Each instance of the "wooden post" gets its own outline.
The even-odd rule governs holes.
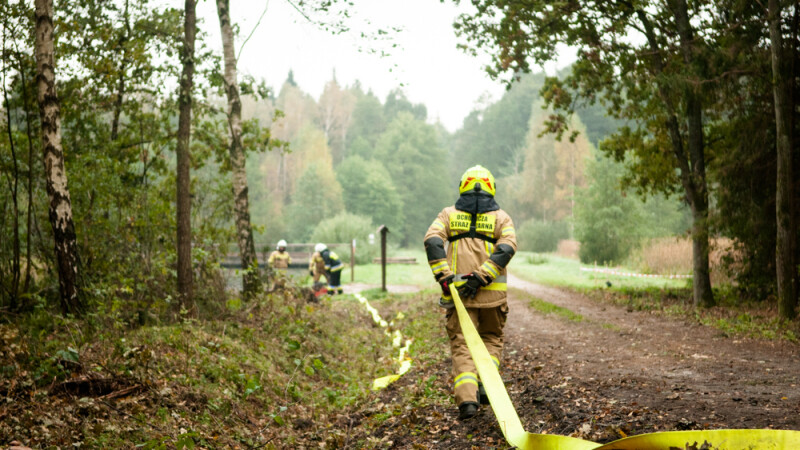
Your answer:
[[[351,243],[350,255],[351,275],[351,283],[354,282],[354,276],[355,256],[356,240],[352,238]]]
[[[385,225],[381,225],[378,230],[381,236],[381,255],[382,277],[382,291],[387,292],[386,283],[386,269],[387,257],[386,252],[387,240],[387,236],[389,229]]]

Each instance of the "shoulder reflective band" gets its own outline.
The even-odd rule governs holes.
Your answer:
[[[450,289],[455,305],[461,329],[499,425],[508,443],[522,450],[665,450],[671,448],[687,448],[708,443],[708,447],[720,450],[761,449],[775,450],[788,449],[800,449],[800,431],[788,430],[748,430],[744,429],[730,430],[708,430],[678,431],[644,434],[625,438],[603,445],[586,440],[565,436],[538,434],[526,432],[512,403],[497,369],[468,314],[453,284]]]

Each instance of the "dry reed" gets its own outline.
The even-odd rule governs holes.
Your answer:
[[[663,237],[649,240],[628,259],[630,265],[645,273],[664,275],[677,274],[692,274],[692,240],[685,237]],[[731,281],[722,264],[722,259],[725,254],[731,251],[732,241],[726,238],[715,238],[710,241],[711,248],[709,256],[712,284],[727,283]]]
[[[578,256],[578,252],[580,245],[579,241],[574,240],[561,240],[558,245],[556,253],[557,255],[562,257],[576,260],[580,258]]]

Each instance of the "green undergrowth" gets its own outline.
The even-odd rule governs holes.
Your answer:
[[[780,318],[774,308],[760,303],[739,303],[730,297],[735,294],[728,289],[715,289],[715,296],[719,305],[711,308],[696,308],[692,305],[690,288],[637,288],[623,287],[615,289],[583,289],[578,291],[592,298],[602,301],[609,301],[633,311],[645,311],[696,322],[716,329],[724,336],[734,338],[749,338],[797,342],[800,335],[800,323]]]
[[[436,285],[426,259],[425,252],[421,250],[398,249],[387,255],[390,257],[407,257],[415,258],[417,264],[387,264],[386,269],[386,282],[390,285],[413,285],[425,288]],[[380,264],[371,264],[355,265],[355,272],[354,282],[361,283],[380,285],[382,278],[382,270]],[[346,266],[342,273],[342,279],[349,283],[351,278],[349,265]]]
[[[0,395],[6,400],[0,407],[0,444],[16,440],[32,447],[63,447],[76,445],[92,448],[126,448],[239,447],[290,448],[310,436],[320,441],[330,438],[338,414],[372,401],[371,379],[397,371],[390,340],[365,312],[363,306],[350,297],[324,298],[321,303],[308,303],[297,295],[264,295],[246,304],[234,300],[208,318],[191,318],[186,315],[175,322],[136,327],[114,322],[101,329],[81,321],[46,315],[53,320],[45,324],[41,316],[0,325]],[[398,323],[408,326],[410,334],[426,330],[413,320],[420,311],[412,306]],[[387,308],[402,309],[396,299],[385,298]],[[427,353],[427,347],[414,345],[411,352]]]
[[[374,393],[358,414],[363,418],[360,427],[346,440],[337,442],[340,446],[354,448],[388,448],[399,445],[406,448],[429,448],[432,434],[438,439],[442,438],[440,424],[447,421],[440,411],[456,408],[452,401],[449,356],[449,342],[444,328],[445,317],[442,309],[437,306],[439,296],[428,292],[412,294],[383,294],[376,290],[363,293],[385,319],[395,318],[395,328],[400,330],[404,338],[412,339],[409,356],[413,362],[410,370],[387,388]],[[402,442],[398,442],[395,433],[402,435]],[[433,433],[432,424],[437,431]],[[398,320],[398,313],[403,318]]]
[[[660,278],[640,278],[619,276],[579,270],[582,266],[578,261],[549,254],[521,252],[512,261],[510,268],[512,274],[529,281],[579,292],[597,300],[609,301],[633,311],[647,311],[693,321],[716,328],[725,336],[765,339],[779,339],[796,342],[800,333],[800,321],[792,322],[779,318],[774,308],[766,303],[746,303],[739,298],[736,289],[727,286],[715,289],[715,297],[720,305],[709,309],[695,308],[692,304],[691,281]],[[531,305],[538,310],[550,308],[546,305]]]
[[[535,297],[529,295],[529,306],[543,314],[553,314],[573,322],[582,322],[586,319],[581,315],[576,313],[566,308],[558,306]]]
[[[516,297],[527,300],[529,307],[544,315],[554,315],[568,321],[578,323],[586,322],[587,323],[594,322],[581,315],[571,310],[554,304],[541,299],[524,290],[516,288],[510,288],[511,293]],[[600,323],[598,324],[604,328],[615,330],[617,328],[614,324]]]

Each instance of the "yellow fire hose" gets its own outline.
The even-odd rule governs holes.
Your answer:
[[[800,449],[800,431],[788,430],[769,430],[757,429],[676,431],[644,434],[625,438],[603,445],[590,441],[564,436],[530,433],[525,431],[498,371],[465,308],[455,287],[451,284],[450,289],[453,297],[459,322],[469,350],[490,401],[493,410],[506,440],[511,445],[523,450],[545,449],[560,450],[664,450],[672,448],[682,449],[692,445],[711,444],[707,447],[717,450],[764,449]]]
[[[372,390],[377,390],[385,388],[390,384],[397,380],[411,368],[411,359],[407,356],[412,340],[406,338],[405,343],[401,348],[403,340],[402,333],[398,330],[394,330],[393,334],[389,334],[388,330],[384,330],[385,335],[393,337],[392,346],[399,349],[398,357],[394,360],[400,365],[399,370],[396,374],[389,375],[379,378],[373,380]],[[366,309],[370,314],[376,324],[386,329],[394,325],[394,322],[389,323],[382,319],[378,311],[368,303],[368,300],[362,295],[356,292],[355,297]],[[399,312],[397,318],[401,320],[404,316]]]

